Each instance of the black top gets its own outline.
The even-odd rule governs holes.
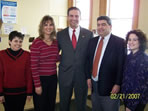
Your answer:
[[[8,51],[14,56],[16,56],[20,53],[21,49],[17,50],[19,51],[14,51],[10,48],[8,48]]]

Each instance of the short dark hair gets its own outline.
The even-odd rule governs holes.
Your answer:
[[[80,13],[81,16],[81,12],[79,8],[75,7],[70,7],[67,12],[67,15],[69,15],[69,12],[72,10],[78,10]]]
[[[145,33],[138,29],[136,30],[132,30],[127,33],[126,38],[126,42],[127,44],[130,34],[134,34],[138,37],[139,45],[140,43],[139,50],[144,51],[146,50],[147,46],[147,39]]]
[[[20,32],[16,31],[12,31],[9,35],[9,40],[11,41],[16,37],[23,40],[24,38],[24,34],[23,34]]]
[[[111,19],[107,16],[99,16],[97,19],[97,21],[102,20],[106,20],[109,25],[112,25]]]

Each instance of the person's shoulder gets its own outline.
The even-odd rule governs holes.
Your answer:
[[[31,46],[33,45],[37,45],[41,43],[42,41],[38,36],[33,42]]]
[[[146,61],[148,64],[148,53],[144,52],[143,51],[143,55],[144,61]]]
[[[100,36],[97,36],[90,39],[92,40],[90,41],[94,41],[98,40]]]
[[[53,42],[53,44],[57,44],[58,43],[57,39],[54,39]]]
[[[80,26],[80,30],[87,33],[93,33],[91,31],[85,28],[81,27]]]
[[[4,49],[0,51],[0,55],[6,54],[5,53],[7,49]]]
[[[22,49],[21,49],[24,54],[29,55],[30,55],[30,52],[26,50]]]
[[[35,43],[39,41],[40,41],[42,40],[38,37],[32,42]]]
[[[147,72],[148,70],[148,53],[141,51],[141,54],[139,54],[139,59],[141,62],[141,63],[145,65]]]
[[[30,55],[31,56],[29,51],[22,49],[23,53],[23,55],[22,53],[23,57],[27,58],[25,59],[30,59]]]
[[[2,49],[4,50],[0,50],[0,53],[2,53],[6,51],[8,49]]]
[[[93,43],[98,41],[99,37],[100,36],[95,36],[97,37],[94,37],[90,39],[90,43]]]
[[[124,39],[116,35],[112,34],[111,33],[111,37],[115,39],[117,41],[122,42],[126,41]]]
[[[113,34],[111,34],[111,37],[113,37],[118,40],[125,40],[123,38]]]
[[[64,29],[58,32],[57,31],[57,36],[56,36],[58,41],[61,41],[58,39],[62,39],[63,37],[64,36],[68,34],[68,27]]]
[[[30,52],[26,50],[22,49],[24,52],[24,53],[29,54],[30,54]]]
[[[60,34],[66,32],[68,30],[68,26],[67,28],[60,30],[62,31],[57,32],[57,34]]]

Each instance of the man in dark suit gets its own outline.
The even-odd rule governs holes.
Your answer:
[[[86,109],[87,88],[87,82],[85,70],[85,66],[87,49],[89,40],[91,39],[93,35],[90,31],[79,26],[80,17],[81,13],[79,9],[75,7],[70,7],[72,8],[69,8],[67,13],[68,17],[69,27],[57,33],[57,39],[59,48],[61,52],[61,56],[59,68],[59,79],[60,99],[60,111],[69,111],[69,109],[71,98],[73,92],[74,90],[75,98],[75,102],[77,107],[77,111],[85,111]]]
[[[125,48],[124,41],[123,39],[116,36],[111,33],[112,23],[111,25],[111,20],[109,17],[105,16],[101,16],[97,18],[97,29],[99,36],[94,38],[90,40],[88,47],[87,60],[87,66],[86,70],[87,74],[88,81],[87,79],[88,87],[91,88],[92,88],[92,106],[93,111],[118,111],[120,103],[119,98],[113,99],[110,98],[110,95],[119,93],[122,80],[123,67],[125,55]]]

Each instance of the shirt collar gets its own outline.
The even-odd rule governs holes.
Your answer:
[[[76,31],[74,32],[79,32],[80,30],[80,26],[79,26],[75,29]],[[69,28],[69,31],[73,32],[74,28],[73,30],[70,26]]]
[[[103,40],[106,40],[110,38],[111,34],[111,32],[103,38],[105,39]],[[102,38],[101,35],[100,37]]]

